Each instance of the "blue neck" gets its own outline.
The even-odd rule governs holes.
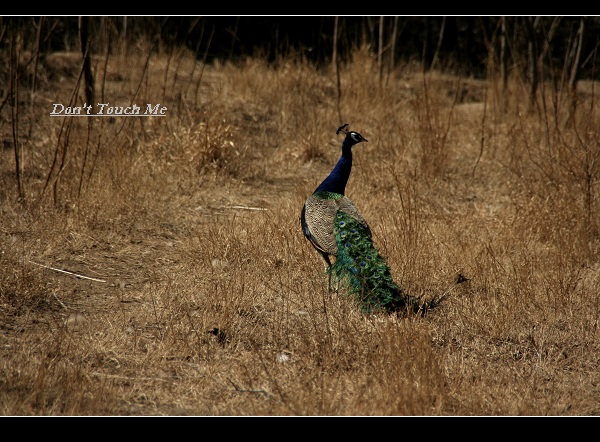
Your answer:
[[[346,138],[342,144],[342,155],[333,169],[326,179],[319,185],[315,191],[315,193],[324,191],[336,193],[344,195],[345,191],[345,188],[349,178],[352,166],[352,151],[351,149],[353,144]]]

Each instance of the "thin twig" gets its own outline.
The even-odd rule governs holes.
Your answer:
[[[104,283],[107,281],[100,279],[86,276],[72,272],[48,266],[31,261],[28,261],[31,263],[47,269],[67,274],[72,275],[78,278],[85,279]]]
[[[125,376],[109,374],[97,372],[92,372],[91,375],[93,376],[124,380],[141,381],[154,381],[167,382],[174,383],[174,380],[161,378],[157,377],[145,377]]]
[[[456,282],[451,286],[443,293],[438,297],[437,295],[432,299],[432,303],[439,305],[445,297],[446,298],[450,293],[450,292],[463,283],[466,282],[470,281],[470,278],[466,278],[461,274],[459,274]]]
[[[268,209],[260,207],[253,207],[247,206],[235,205],[233,206],[222,206],[219,208],[228,209],[240,209],[247,210],[260,211],[264,211],[268,210]]]
[[[55,299],[64,309],[68,310],[68,307],[57,297],[55,292],[52,293],[52,294]]]
[[[269,396],[269,393],[263,389],[257,389],[259,390],[251,389],[243,389],[234,383],[231,379],[227,379],[234,387],[237,392],[241,392],[254,393],[264,394],[265,396]]]

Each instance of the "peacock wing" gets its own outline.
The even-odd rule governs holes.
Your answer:
[[[351,200],[343,195],[331,192],[316,192],[308,198],[304,206],[303,215],[303,223],[304,233],[317,249],[330,255],[337,255],[338,249],[334,231],[334,224],[339,210],[342,211],[363,226],[368,237],[371,238],[371,232],[367,223]]]
[[[303,224],[305,234],[317,249],[329,255],[337,255],[337,246],[333,229],[333,224],[338,208],[336,200],[325,195],[319,194],[313,194],[306,200],[303,213],[304,217]],[[329,194],[327,191],[323,194]]]

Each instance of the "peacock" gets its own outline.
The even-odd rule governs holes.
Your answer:
[[[307,199],[302,209],[300,219],[304,235],[324,260],[325,266],[330,279],[330,289],[332,276],[336,283],[345,282],[348,294],[353,295],[364,314],[384,311],[391,312],[403,310],[422,313],[433,306],[433,302],[423,303],[416,297],[408,295],[393,279],[385,259],[374,245],[370,227],[354,204],[344,193],[352,168],[352,147],[368,140],[359,133],[348,129],[347,123],[337,129],[336,134],[344,133],[345,137],[342,143],[342,153],[337,163],[330,173]]]

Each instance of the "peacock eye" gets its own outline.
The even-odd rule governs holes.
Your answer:
[[[359,133],[355,132],[351,132],[351,136],[354,140],[358,142],[362,141],[363,138],[362,137]]]

